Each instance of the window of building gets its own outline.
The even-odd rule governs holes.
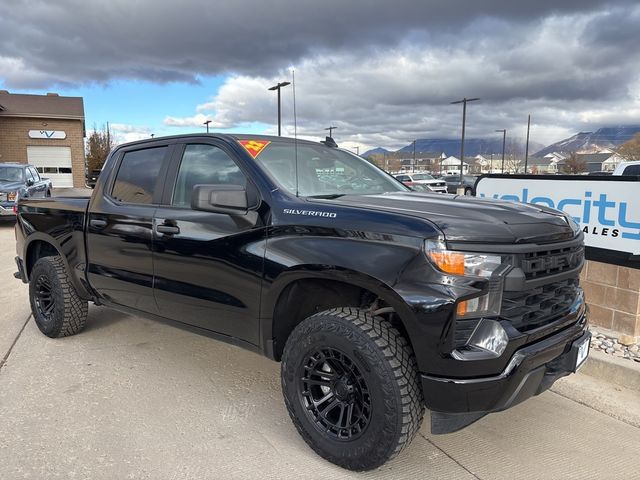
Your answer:
[[[186,145],[180,166],[173,194],[172,205],[180,207],[190,207],[193,187],[200,184],[214,185],[218,184],[246,186],[246,178],[235,162],[221,149],[212,145],[198,144]]]
[[[126,152],[123,157],[115,180],[112,192],[112,196],[115,200],[126,203],[147,204],[151,204],[158,179],[160,170],[167,151],[167,147],[157,147],[153,148]]]

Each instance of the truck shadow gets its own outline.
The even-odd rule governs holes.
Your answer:
[[[90,305],[86,326],[82,332],[90,332],[102,330],[120,322],[130,316],[129,315],[109,308]]]

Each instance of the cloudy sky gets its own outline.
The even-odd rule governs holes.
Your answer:
[[[43,93],[48,91],[84,96],[88,127],[109,122],[123,139],[205,130],[202,123],[209,118],[214,131],[270,133],[276,132],[276,94],[266,89],[278,81],[291,80],[291,70],[295,69],[298,131],[302,136],[320,138],[329,124],[338,127],[333,136],[344,146],[399,148],[416,138],[456,138],[460,135],[461,107],[449,103],[465,96],[482,98],[468,107],[468,136],[491,137],[496,129],[507,128],[511,137],[525,137],[527,113],[532,115],[532,141],[545,145],[580,131],[590,131],[606,125],[640,124],[640,3],[634,1],[564,0],[405,1],[263,0],[206,1],[122,0],[2,0],[0,7],[0,87],[14,92]],[[288,135],[293,133],[292,87],[283,88],[283,129]]]

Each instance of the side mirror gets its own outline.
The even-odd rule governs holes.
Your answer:
[[[33,186],[35,182],[34,181],[33,179],[27,179],[26,181],[26,185],[29,187]]]
[[[245,187],[240,185],[195,185],[193,189],[191,200],[191,208],[195,210],[200,210],[218,213],[242,215],[246,214],[248,210],[248,205],[247,192]]]

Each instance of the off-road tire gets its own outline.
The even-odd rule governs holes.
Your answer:
[[[52,338],[58,338],[77,334],[84,328],[88,313],[88,303],[79,297],[72,283],[63,261],[59,256],[48,256],[39,259],[34,266],[30,275],[29,292],[32,314],[38,327],[42,333]],[[49,296],[53,301],[50,312],[45,314],[42,307],[38,305],[38,289],[39,282],[48,282]]]
[[[473,195],[473,191],[472,188],[468,188],[468,186],[465,190],[465,196],[471,196]]]
[[[370,470],[378,467],[397,455],[410,443],[419,429],[424,415],[424,402],[415,357],[410,346],[401,333],[386,320],[356,308],[337,308],[318,313],[306,319],[297,326],[288,338],[282,358],[281,375],[283,394],[290,417],[301,436],[314,451],[327,460],[344,468],[359,471]],[[322,430],[305,404],[303,373],[311,354],[322,349],[343,352],[356,366],[366,384],[371,404],[369,422],[356,439],[339,439]]]

